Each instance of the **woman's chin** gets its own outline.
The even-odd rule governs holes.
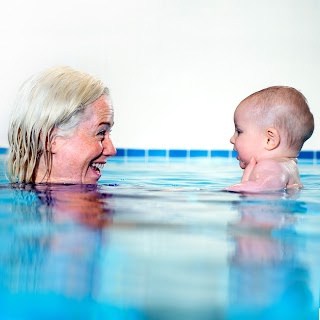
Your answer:
[[[101,173],[100,169],[93,167],[89,167],[85,177],[84,178],[82,182],[84,184],[97,184],[99,179],[100,179],[101,175]]]

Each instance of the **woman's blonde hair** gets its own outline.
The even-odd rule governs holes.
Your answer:
[[[49,69],[28,79],[21,87],[12,111],[8,132],[9,150],[7,161],[8,178],[12,182],[27,183],[34,182],[35,174],[40,158],[43,154],[48,176],[50,175],[52,160],[52,156],[50,150],[50,142],[52,141],[54,129],[60,135],[65,136],[72,133],[81,120],[81,117],[86,107],[105,93],[109,98],[108,89],[103,85],[102,81],[88,74],[73,69],[67,66],[61,66]]]

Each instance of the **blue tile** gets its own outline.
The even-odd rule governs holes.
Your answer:
[[[123,148],[117,148],[117,150],[116,148],[117,152],[115,156],[118,157],[124,157],[125,155],[125,149]]]
[[[162,149],[149,149],[148,152],[148,156],[153,157],[166,157],[166,150]]]
[[[127,156],[130,157],[145,157],[145,155],[146,153],[144,149],[127,149]]]
[[[190,150],[190,157],[208,157],[208,150]]]
[[[8,148],[0,148],[0,154],[6,154],[8,150]]]
[[[187,157],[187,150],[183,150],[182,148],[181,150],[171,149],[173,150],[169,150],[169,157]]]
[[[300,159],[313,159],[314,157],[314,151],[301,151],[298,157]]]
[[[147,157],[145,156],[154,157],[164,157],[168,156],[174,158],[184,158],[191,157],[189,158],[202,157],[223,157],[227,158],[231,156],[234,158],[239,154],[235,151],[231,150],[207,150],[195,149],[191,150],[181,149],[172,149],[168,150],[164,149],[147,149],[149,150],[141,149],[132,149],[118,148],[117,151],[116,157]],[[300,159],[320,159],[320,150],[318,151],[304,150],[306,151],[301,151],[298,157]],[[7,154],[8,148],[0,148],[0,154]]]
[[[233,150],[231,152],[231,157],[235,158],[238,154],[238,152]]]
[[[229,157],[229,151],[227,150],[211,150],[210,154],[212,158],[213,157]]]

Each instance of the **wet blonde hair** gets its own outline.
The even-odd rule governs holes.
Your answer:
[[[85,108],[105,93],[109,97],[108,90],[101,81],[88,74],[73,69],[67,66],[59,66],[45,71],[31,77],[21,86],[15,103],[12,112],[8,130],[9,150],[7,161],[8,178],[12,182],[27,183],[34,182],[34,176],[41,156],[43,155],[48,175],[50,175],[52,160],[50,149],[54,128],[58,135],[65,136],[70,135],[80,122]]]
[[[272,127],[278,130],[290,149],[294,150],[299,153],[305,141],[309,139],[313,133],[314,129],[314,118],[309,108],[307,100],[301,92],[294,88],[286,86],[272,86],[256,92],[250,95],[241,102],[240,105],[245,104],[251,108],[252,116],[264,127]]]

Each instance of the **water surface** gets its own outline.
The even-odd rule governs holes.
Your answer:
[[[320,226],[319,168],[317,164],[305,162],[300,164],[301,176],[305,188],[297,192],[277,192],[260,195],[244,195],[219,191],[224,187],[239,181],[242,173],[236,162],[223,159],[212,159],[169,161],[165,159],[150,161],[120,159],[110,161],[98,186],[63,185],[9,186],[2,170],[0,190],[0,223],[1,233],[0,268],[0,319],[107,319],[317,319],[319,306],[320,262]]]

